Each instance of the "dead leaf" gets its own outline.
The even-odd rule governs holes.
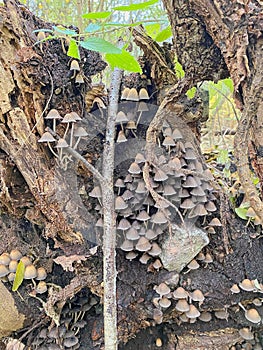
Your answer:
[[[61,265],[64,270],[73,272],[74,270],[73,263],[75,262],[80,263],[87,260],[87,257],[83,255],[76,255],[66,256],[62,255],[64,256],[60,256],[55,259],[54,260],[55,263]]]

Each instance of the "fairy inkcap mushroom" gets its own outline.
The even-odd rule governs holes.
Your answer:
[[[126,240],[125,239],[120,247],[122,250],[127,252],[132,251],[134,247],[133,246],[133,242],[127,239]]]
[[[152,214],[151,221],[155,224],[163,224],[167,223],[168,220],[167,219],[162,211],[158,210],[153,216]]]
[[[199,317],[199,321],[200,320],[204,322],[210,322],[212,318],[212,316],[210,312],[205,311],[201,312],[201,313]]]
[[[73,73],[73,77],[74,79],[77,73],[78,72],[80,71],[80,67],[78,61],[74,59],[73,59],[70,64],[70,71],[74,72]]]
[[[151,244],[148,239],[143,236],[141,236],[136,245],[136,250],[144,252],[149,251],[151,248]]]
[[[39,267],[37,270],[37,275],[36,279],[40,281],[44,280],[45,278],[46,280],[47,274],[47,273],[44,267]]]
[[[58,111],[55,109],[51,109],[46,116],[45,119],[53,120],[53,131],[56,132],[56,124],[57,120],[61,120],[62,118]]]
[[[84,79],[81,73],[78,73],[75,78],[75,83],[80,84],[84,84]]]
[[[8,266],[9,271],[11,272],[15,272],[17,268],[18,262],[17,260],[11,260]]]
[[[175,306],[175,309],[180,312],[185,312],[189,311],[190,307],[188,303],[185,299],[179,299]]]
[[[128,93],[126,97],[126,100],[131,101],[135,101],[135,102],[139,101],[139,95],[136,89],[135,88],[131,88]]]
[[[153,263],[154,270],[155,268],[158,272],[159,270],[162,266],[163,266],[160,260],[158,259],[156,259]]]
[[[154,181],[161,182],[162,182],[168,179],[168,177],[166,173],[162,170],[161,169],[157,169],[154,176]]]
[[[194,318],[196,318],[200,316],[200,313],[198,309],[192,304],[189,305],[189,309],[190,310],[186,311],[186,316],[191,319]]]
[[[141,173],[141,170],[139,166],[136,162],[132,162],[134,163],[131,163],[130,168],[129,166],[128,172],[133,175],[136,175]]]
[[[196,260],[194,258],[187,266],[189,270],[195,270],[199,268],[200,266]]]
[[[248,340],[252,340],[254,339],[254,335],[253,334],[250,330],[249,328],[245,327],[239,330],[240,337],[241,336],[243,339]]]
[[[148,254],[154,257],[158,256],[160,255],[162,251],[158,244],[154,242],[153,244],[152,242],[152,246],[151,248],[148,252]]]
[[[137,111],[140,112],[145,112],[149,111],[149,109],[147,105],[144,101],[140,101],[138,105]]]
[[[15,249],[13,249],[12,251],[11,249],[9,256],[10,254],[10,259],[13,260],[17,260],[17,261],[21,259],[22,258],[22,254],[19,250]]]
[[[162,297],[159,301],[159,305],[163,308],[167,308],[171,305],[171,301],[166,297]]]
[[[9,253],[4,253],[0,255],[0,264],[8,266],[11,260]]]
[[[9,270],[6,265],[4,265],[0,264],[0,278],[5,277],[7,274],[8,276]]]
[[[247,279],[244,279],[240,284],[239,282],[239,287],[245,291],[253,291],[255,288],[254,284],[251,280]]]
[[[199,305],[203,302],[205,298],[201,290],[197,289],[193,291],[190,295],[191,299],[196,302],[199,302]]]
[[[40,281],[37,285],[35,290],[37,290],[35,291],[39,294],[42,294],[46,292],[47,290],[47,286],[45,281]]]
[[[245,311],[245,316],[247,320],[253,323],[258,324],[260,321],[261,323],[261,318],[257,310],[253,308]]]
[[[48,146],[52,154],[56,156],[54,157],[57,157],[57,155],[53,150],[50,144],[51,142],[55,142],[57,140],[50,134],[52,133],[46,132],[45,132],[38,141],[40,143],[47,143]]]
[[[155,289],[155,290],[161,297],[170,293],[171,290],[170,289],[167,285],[167,284],[163,282],[161,283],[153,289]]]
[[[32,263],[31,259],[29,257],[25,256],[24,256],[19,260],[26,266],[24,267],[31,265]]]
[[[121,96],[121,100],[126,100],[130,91],[130,89],[126,87],[125,87],[122,92]]]
[[[124,132],[123,123],[126,123],[130,120],[126,117],[128,116],[122,111],[119,111],[116,116],[115,123],[117,124],[121,124],[121,128]]]
[[[215,311],[215,317],[219,319],[220,319],[224,320],[222,319],[228,320],[229,315],[227,311],[224,309],[220,310]]]
[[[139,211],[141,212],[137,215],[136,220],[141,221],[146,221],[150,219],[150,217],[146,211],[145,210],[141,210],[143,211]]]
[[[149,100],[149,96],[147,90],[145,88],[141,88],[139,92],[139,100]]]
[[[139,261],[143,264],[147,264],[147,263],[151,257],[146,253],[145,253],[140,257]]]
[[[125,202],[121,196],[117,196],[115,199],[115,210],[121,210],[119,211],[126,209],[128,206],[127,202],[126,204]]]
[[[87,136],[88,136],[88,134],[84,128],[80,126],[81,127],[77,127],[74,131],[74,134],[73,132],[74,137],[77,137],[77,140],[73,148],[76,149],[82,137],[83,138]]]
[[[231,288],[230,287],[230,291],[234,294],[236,294],[240,293],[240,290],[237,284],[233,284]]]
[[[178,287],[173,293],[174,300],[175,299],[184,299],[188,298],[189,294],[183,287]]]
[[[137,230],[135,228],[131,227],[126,233],[126,239],[133,241],[134,240],[138,240],[140,237],[140,235],[139,235]]]
[[[31,265],[27,265],[25,268],[24,275],[24,279],[33,279],[37,277],[37,271],[34,265],[32,263]]]
[[[214,226],[221,227],[222,225],[219,219],[218,218],[214,218],[210,221],[209,226]]]
[[[130,261],[134,259],[139,255],[133,251],[131,251],[127,253],[125,257],[126,257],[126,259]]]

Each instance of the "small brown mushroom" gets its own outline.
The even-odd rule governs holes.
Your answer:
[[[241,329],[240,328],[239,332],[240,336],[244,339],[247,340],[252,340],[254,339],[254,335],[253,334],[250,330],[250,329],[245,327]]]
[[[123,251],[128,251],[126,252],[132,251],[134,247],[133,246],[133,242],[127,239],[126,240],[125,239],[120,247]]]
[[[11,260],[9,253],[4,253],[0,255],[0,264],[8,266]]]
[[[125,87],[122,92],[121,96],[121,100],[126,100],[128,95],[130,91],[130,89],[126,87]]]
[[[261,318],[257,310],[253,308],[251,309],[250,309],[246,311],[245,312],[245,316],[247,320],[253,323],[258,324],[260,321],[261,323]]]
[[[27,265],[25,268],[24,275],[24,279],[33,279],[37,277],[37,271],[34,265],[32,263],[31,265]]]
[[[202,311],[199,317],[199,321],[200,320],[204,322],[210,322],[212,318],[212,316],[210,312],[204,311],[203,313]]]
[[[149,251],[151,248],[151,244],[148,239],[143,236],[142,235],[136,245],[136,250],[144,252]]]
[[[0,278],[7,276],[9,273],[9,271],[6,265],[4,265],[0,264]]]
[[[166,297],[162,297],[159,301],[159,305],[163,308],[167,308],[171,305],[171,301]]]
[[[240,293],[240,290],[237,284],[233,284],[231,288],[230,287],[230,291],[234,294],[236,294]]]
[[[145,88],[141,88],[139,92],[139,100],[149,100],[149,96],[147,90]]]
[[[22,254],[19,250],[15,249],[13,249],[13,251],[12,249],[10,253],[9,256],[10,254],[10,259],[13,260],[17,260],[17,261],[21,259],[22,258]]]
[[[37,275],[36,279],[40,281],[45,280],[47,276],[47,273],[44,267],[39,267],[37,270]]]
[[[253,291],[255,288],[254,284],[251,280],[247,279],[244,279],[240,284],[239,282],[239,287],[244,290],[247,291]]]
[[[180,312],[185,312],[189,311],[190,307],[189,305],[185,299],[179,299],[175,306],[176,310]]]
[[[151,257],[146,253],[145,253],[140,257],[139,261],[143,264],[147,264],[147,263]]]
[[[130,166],[128,170],[129,173],[133,175],[136,175],[141,173],[141,169],[137,163],[135,162],[133,162]]]
[[[190,310],[186,311],[186,316],[191,319],[196,318],[200,316],[200,313],[198,309],[192,304],[189,305],[189,309]]]
[[[135,88],[131,88],[128,93],[126,97],[126,100],[131,101],[135,101],[135,102],[139,101],[139,95],[136,89]]]
[[[36,291],[36,293],[40,294],[44,294],[47,290],[47,286],[45,281],[40,281],[37,285],[35,289]]]
[[[170,293],[171,290],[170,289],[167,285],[167,284],[163,282],[154,288],[157,293],[162,297]]]
[[[62,118],[58,111],[55,109],[51,109],[48,113],[46,117],[44,118],[46,119],[53,120],[53,130],[56,134],[56,124],[57,120],[61,120]]]
[[[181,287],[178,287],[173,293],[174,300],[175,299],[184,299],[188,298],[189,294],[186,290],[185,292],[185,289]]]
[[[229,315],[227,311],[223,309],[224,310],[219,310],[215,311],[215,317],[219,319],[220,319],[224,320],[222,319],[228,320]]]

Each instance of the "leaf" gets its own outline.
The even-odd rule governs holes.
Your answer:
[[[113,13],[110,11],[107,11],[103,12],[93,12],[85,14],[82,15],[83,18],[88,19],[103,19],[108,17]]]
[[[97,37],[92,37],[85,40],[86,41],[81,41],[80,44],[83,48],[94,51],[97,51],[102,53],[119,54],[122,52],[121,49],[120,49],[113,45],[109,42],[101,38]]]
[[[17,266],[15,277],[14,281],[13,282],[12,291],[17,291],[21,284],[22,284],[24,277],[25,266],[23,262],[21,261],[20,261]]]
[[[176,76],[180,79],[184,77],[185,75],[185,73],[181,64],[177,61],[175,64],[175,66]]]
[[[115,11],[131,11],[142,10],[146,9],[150,6],[155,4],[159,2],[159,0],[151,0],[143,3],[139,3],[131,4],[127,6],[119,6],[114,8]]]
[[[102,27],[102,26],[95,23],[91,23],[85,28],[85,32],[90,33],[96,32],[97,31],[101,29]]]
[[[73,30],[68,29],[61,26],[60,27],[56,26],[51,27],[53,28],[54,32],[59,33],[57,34],[70,35],[77,35],[77,32]]]
[[[144,21],[137,21],[139,22],[129,23],[128,24],[115,22],[105,23],[104,26],[107,27],[112,27],[110,26],[118,27],[122,27],[120,28],[127,27],[135,27],[139,25],[144,23]]]
[[[161,25],[160,23],[151,23],[153,24],[145,25],[146,34],[147,33],[150,37],[155,38],[160,31]]]
[[[246,220],[248,219],[246,215],[248,209],[243,207],[238,207],[240,208],[235,208],[235,211],[236,213],[241,219]]]
[[[197,91],[196,87],[193,87],[187,91],[186,94],[189,99],[195,98],[194,97],[196,93],[196,89]]]
[[[116,68],[115,67],[132,72],[137,72],[142,73],[141,67],[137,61],[131,54],[124,50],[122,50],[121,54],[106,54],[105,57],[106,60],[112,68]]]
[[[155,41],[160,42],[162,42],[166,40],[172,36],[172,32],[170,24],[169,26],[164,29],[155,37]]]
[[[217,161],[219,164],[223,164],[224,165],[229,162],[229,154],[228,150],[224,149],[220,149],[219,152],[218,156],[217,157]]]
[[[69,47],[67,53],[68,56],[71,57],[78,59],[80,59],[80,57],[78,45],[76,41],[72,39],[71,38],[69,45]]]
[[[33,31],[33,33],[44,32],[49,33],[53,33],[53,30],[47,29],[43,29],[45,28],[41,29],[38,29]]]

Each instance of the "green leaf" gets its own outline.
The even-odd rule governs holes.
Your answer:
[[[184,77],[185,75],[185,73],[181,64],[177,61],[175,64],[175,66],[176,76],[180,79]]]
[[[116,27],[135,27],[139,25],[144,23],[144,21],[137,21],[139,22],[129,23],[128,24],[115,22],[105,23],[104,26],[107,27],[113,27],[111,26]]]
[[[235,208],[235,211],[236,213],[241,219],[246,220],[248,219],[246,215],[248,209],[247,208],[239,207],[240,208]]]
[[[196,87],[193,87],[187,91],[186,94],[189,99],[195,98],[194,97],[196,93],[196,89],[197,91]]]
[[[217,162],[220,164],[224,165],[229,162],[229,154],[228,150],[224,149],[220,149],[219,152],[217,159]]]
[[[76,41],[72,39],[71,38],[69,45],[69,47],[67,53],[68,56],[71,57],[78,59],[80,59],[80,57],[78,45]]]
[[[172,36],[172,32],[170,24],[169,26],[164,29],[155,37],[155,41],[160,42],[162,42],[168,39]]]
[[[147,33],[150,37],[155,38],[160,31],[161,27],[161,24],[159,23],[151,23],[153,24],[145,25],[146,34]]]
[[[47,29],[43,29],[45,28],[41,29],[38,29],[33,31],[33,33],[44,32],[49,33],[53,33],[53,30]]]
[[[123,49],[121,54],[106,54],[105,57],[106,60],[112,68],[116,68],[115,67],[132,72],[135,72],[142,73],[141,67],[140,66],[136,59],[128,52],[124,50]]]
[[[86,49],[103,53],[118,54],[122,53],[121,49],[120,49],[113,45],[109,42],[101,38],[97,37],[91,37],[83,41],[82,41],[79,43],[82,47]]]
[[[102,26],[95,23],[91,23],[85,28],[85,32],[90,33],[96,32],[97,31],[101,29],[102,27]]]
[[[21,284],[22,284],[24,277],[25,266],[23,262],[21,261],[20,261],[17,266],[15,277],[14,281],[13,282],[12,291],[17,291]]]
[[[59,26],[54,26],[52,27],[54,31],[56,34],[71,35],[77,35],[77,32],[73,30],[68,29],[61,26],[57,27]]]
[[[82,15],[83,18],[88,19],[103,19],[108,17],[113,13],[110,11],[107,11],[103,12],[93,12],[85,14]]]
[[[114,8],[115,11],[131,11],[142,10],[146,9],[150,6],[155,4],[160,1],[158,0],[151,0],[143,3],[139,3],[131,4],[127,6],[119,6]]]

